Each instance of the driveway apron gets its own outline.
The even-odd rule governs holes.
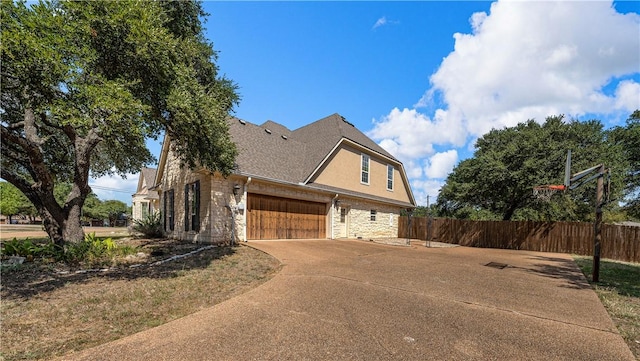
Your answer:
[[[459,247],[453,248],[400,247],[353,240],[310,240],[306,241],[272,241],[250,242],[250,246],[271,254],[283,263],[282,271],[268,282],[244,294],[210,308],[158,327],[109,343],[63,357],[72,360],[442,360],[635,360],[601,304],[570,256],[561,254]]]

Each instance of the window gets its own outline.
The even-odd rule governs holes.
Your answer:
[[[391,165],[387,165],[387,190],[393,190],[394,171],[394,167]]]
[[[371,210],[370,213],[370,220],[372,221],[376,221],[376,219],[377,211],[375,210]]]
[[[165,213],[164,222],[164,227],[165,231],[174,231],[174,190],[169,190],[164,192],[165,195],[164,200],[164,215]]]
[[[344,223],[346,222],[346,218],[347,210],[346,208],[341,208],[340,219],[340,223]]]
[[[147,202],[141,202],[140,205],[140,214],[142,219],[146,218],[149,214],[149,203]]]
[[[361,157],[361,183],[365,184],[369,184],[369,173],[370,157],[366,154],[362,154]]]
[[[184,206],[185,211],[184,230],[187,231],[192,231],[199,232],[199,219],[200,197],[200,182],[196,181],[185,185],[185,189]]]

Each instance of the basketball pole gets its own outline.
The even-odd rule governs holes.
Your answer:
[[[595,283],[599,282],[600,260],[602,233],[602,210],[604,190],[604,182],[605,168],[603,163],[599,170],[599,177],[597,178],[596,201],[596,210],[594,226],[594,249],[593,262],[592,281]]]
[[[605,202],[604,198],[605,192],[604,185],[605,175],[610,176],[610,170],[605,168],[603,163],[577,173],[572,176],[570,171],[571,165],[571,150],[568,150],[565,168],[564,191],[568,190],[572,190],[594,179],[597,181],[596,192],[595,218],[594,223],[594,239],[593,256],[592,281],[595,283],[599,282],[601,248],[602,236],[602,208]],[[558,189],[551,185],[543,186],[534,187],[534,195],[541,199],[545,199],[548,201],[551,197],[543,198],[547,194],[551,195],[542,191],[551,191]],[[607,203],[609,196],[610,178],[607,179]],[[588,176],[595,172],[596,174]]]

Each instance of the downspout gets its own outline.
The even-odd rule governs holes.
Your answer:
[[[333,240],[335,239],[334,230],[334,221],[335,213],[333,208],[336,206],[336,202],[338,197],[339,197],[339,194],[336,194],[334,198],[332,199],[331,210],[331,239]]]
[[[243,196],[245,204],[243,228],[244,240],[246,242],[248,242],[247,235],[247,222],[248,202],[247,194],[248,190],[248,185],[251,183],[252,179],[251,177],[248,177],[246,183],[245,181],[243,192]]]

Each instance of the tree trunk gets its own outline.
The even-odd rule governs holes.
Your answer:
[[[84,240],[84,232],[80,221],[79,210],[72,209],[66,212],[63,208],[59,213],[55,214],[46,209],[42,209],[40,213],[43,220],[43,225],[48,235],[54,244],[62,246],[67,242],[78,242]]]
[[[84,240],[84,231],[81,224],[81,220],[79,214],[77,215],[68,215],[67,219],[63,228],[63,239],[67,241],[76,242]]]
[[[506,221],[511,220],[511,219],[515,212],[518,208],[518,204],[516,203],[511,203],[513,204],[509,204],[509,205],[505,211],[503,213],[503,219],[501,220]]]
[[[82,207],[91,189],[88,184],[91,154],[101,140],[95,127],[90,129],[81,137],[71,125],[60,126],[47,124],[47,114],[40,114],[37,118],[31,105],[26,86],[22,94],[25,100],[24,114],[22,124],[23,132],[14,131],[3,124],[0,129],[4,142],[12,147],[3,147],[3,156],[12,167],[0,167],[0,176],[8,181],[21,190],[32,203],[42,218],[44,228],[54,244],[62,246],[66,242],[78,242],[84,240],[84,234],[80,220]],[[54,196],[54,183],[59,180],[55,168],[48,164],[47,151],[43,146],[47,141],[47,136],[41,136],[52,129],[65,135],[72,144],[73,167],[71,192],[63,205],[58,204]],[[27,177],[14,170],[24,169],[29,173]],[[46,132],[41,131],[46,128],[43,123],[50,127]],[[35,120],[40,119],[40,124]]]

